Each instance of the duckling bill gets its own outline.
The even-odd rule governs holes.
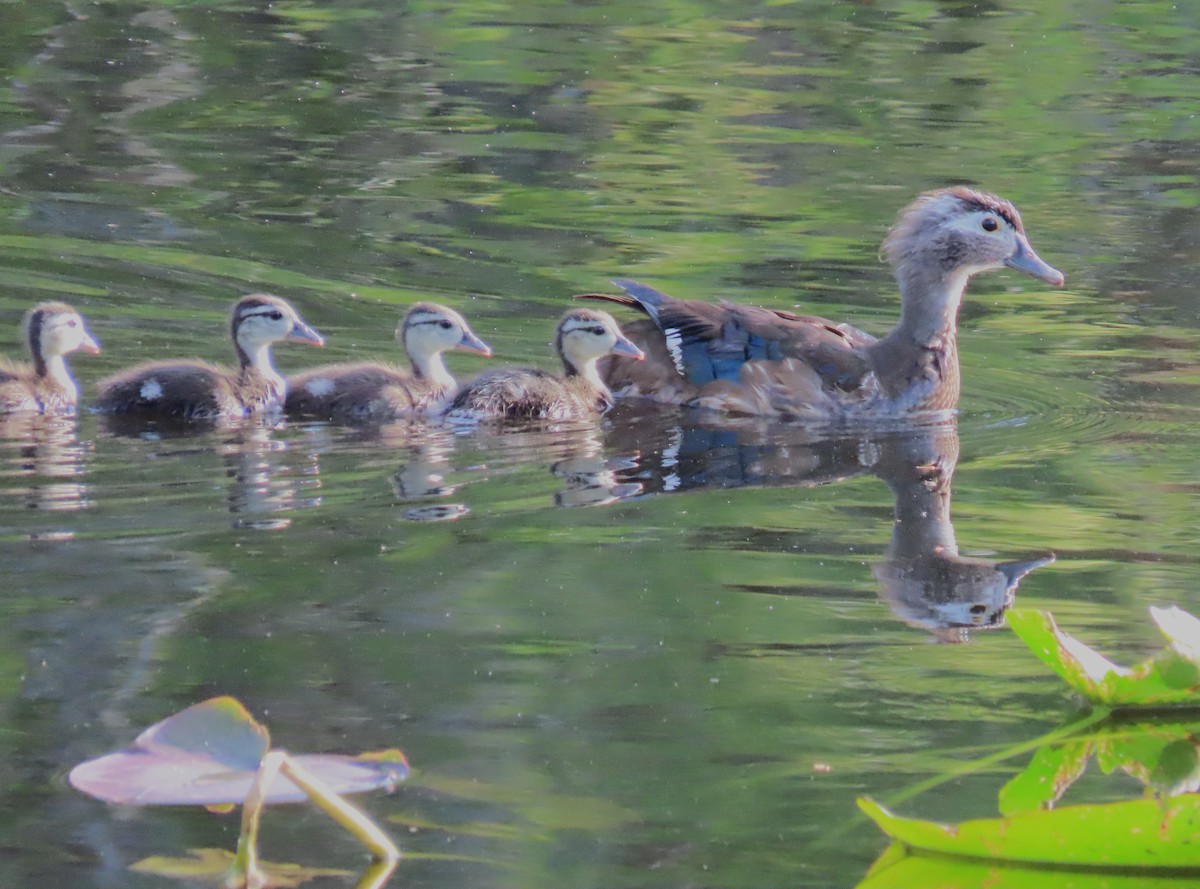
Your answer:
[[[902,211],[883,243],[883,252],[898,278],[901,298],[901,321],[881,340],[848,324],[790,312],[734,304],[678,300],[636,281],[615,280],[623,294],[584,294],[578,298],[605,300],[641,310],[649,319],[625,326],[624,332],[648,354],[644,366],[603,360],[600,374],[617,397],[637,397],[740,414],[796,416],[827,420],[845,417],[899,416],[952,409],[957,405],[961,387],[956,335],[957,314],[965,288],[975,274],[1009,267],[1056,287],[1064,284],[1063,274],[1043,261],[1032,248],[1016,207],[995,195],[960,186],[924,193]]]
[[[289,303],[279,297],[267,294],[254,294],[242,298],[234,305],[230,320],[230,332],[238,362],[237,368],[225,368],[197,360],[159,361],[140,364],[99,381],[97,408],[108,413],[191,420],[244,417],[279,408],[286,393],[286,382],[273,367],[270,348],[277,342],[298,342],[318,346],[325,345],[322,336],[304,322]]]

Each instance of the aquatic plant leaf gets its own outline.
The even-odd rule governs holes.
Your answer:
[[[1058,628],[1050,613],[1018,609],[1009,613],[1009,623],[1013,630],[1032,651],[1072,687],[1091,702],[1110,708],[1147,706],[1200,705],[1200,661],[1192,660],[1191,651],[1197,641],[1193,618],[1178,609],[1156,610],[1155,618],[1171,640],[1173,645],[1154,657],[1132,668],[1120,667]]]
[[[1086,770],[1093,746],[1090,739],[1040,748],[1026,768],[1004,785],[999,794],[999,809],[1002,814],[1011,815],[1050,808]]]
[[[994,819],[981,819],[950,825],[896,816],[870,799],[859,798],[858,805],[890,837],[912,850],[950,856],[1056,867],[1167,869],[1200,869],[1200,845],[1194,841],[1200,829],[1200,797],[1186,795],[1163,800],[1145,799],[1118,803],[1072,806]]]
[[[219,697],[194,705],[143,731],[130,748],[82,763],[73,769],[68,780],[77,790],[110,803],[142,805],[193,805],[216,806],[242,803],[269,748],[269,733],[232,697]],[[292,759],[343,795],[388,787],[407,777],[409,769],[403,754],[396,749],[353,756],[326,754],[297,755]],[[306,799],[305,793],[282,775],[271,783],[266,803],[297,802]]]
[[[217,849],[190,849],[190,857],[150,856],[129,866],[131,871],[179,879],[200,880],[218,886],[233,866],[235,856],[228,851]],[[290,889],[317,878],[347,878],[353,875],[350,871],[328,868],[317,868],[285,863],[266,863],[261,865],[267,879],[266,886],[270,889]]]
[[[1146,873],[1122,874],[1107,871],[1051,870],[1008,863],[991,862],[915,854],[909,854],[902,843],[893,843],[878,860],[855,889],[913,889],[917,887],[936,887],[940,889],[1093,889],[1192,889],[1196,884],[1195,876],[1189,873],[1164,875]]]

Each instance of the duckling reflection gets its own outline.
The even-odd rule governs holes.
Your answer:
[[[299,509],[315,507],[321,503],[319,465],[315,455],[307,455],[308,464],[297,467],[289,466],[287,442],[274,437],[272,428],[261,423],[249,421],[234,428],[217,450],[225,458],[227,475],[232,481],[229,493],[229,510],[236,516],[233,527],[260,530],[280,530],[290,526],[292,518],[281,514]]]
[[[603,506],[640,494],[643,488],[641,483],[620,481],[616,473],[637,468],[636,458],[606,458],[602,451],[603,447],[598,435],[593,431],[588,431],[579,442],[580,453],[551,463],[550,471],[553,476],[562,480],[565,487],[553,495],[556,506],[567,508]]]
[[[410,457],[392,477],[392,490],[399,501],[425,501],[449,497],[461,487],[461,483],[447,483],[446,477],[454,471],[449,459],[454,451],[455,437],[450,431],[421,424],[396,423],[389,426],[387,437],[395,442],[402,434],[405,440],[404,447]],[[427,503],[411,507],[404,515],[406,519],[414,521],[447,521],[457,519],[469,514],[469,507],[459,503]]]
[[[724,419],[692,412],[660,413],[658,422],[646,415],[654,409],[618,407],[613,414],[608,446],[619,453],[640,453],[635,476],[648,491],[670,492],[696,488],[793,485],[812,486],[870,473],[884,480],[895,496],[892,536],[882,561],[873,568],[883,599],[902,621],[930,632],[943,641],[966,641],[970,630],[1000,627],[1021,579],[1031,571],[1054,560],[1051,554],[1023,561],[997,562],[960,555],[950,514],[951,487],[960,445],[954,420],[928,425],[904,424],[895,428],[879,427],[836,433],[752,418]]]
[[[5,479],[4,494],[22,497],[29,508],[52,511],[74,511],[91,506],[88,486],[85,481],[85,458],[91,447],[79,441],[77,420],[73,416],[27,413],[0,415],[0,476]],[[9,479],[20,479],[22,483],[9,487]]]

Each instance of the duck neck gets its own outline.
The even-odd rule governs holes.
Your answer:
[[[943,348],[954,343],[958,310],[970,276],[967,270],[959,268],[945,273],[941,269],[920,267],[915,264],[898,270],[902,307],[900,320],[890,336],[898,336],[911,343],[925,348]]]
[[[598,359],[594,358],[585,361],[578,365],[563,356],[563,360],[566,377],[581,379],[605,397],[611,397],[611,393],[601,377],[598,368]]]
[[[457,382],[446,366],[441,352],[437,351],[430,354],[410,353],[411,357],[413,373],[416,378],[426,381],[437,391],[456,389]]]
[[[240,377],[243,382],[247,382],[255,377],[261,378],[269,383],[278,395],[282,396],[286,389],[286,383],[273,366],[271,355],[271,342],[255,344],[248,349],[239,342],[237,348],[240,365]]]
[[[55,387],[77,398],[77,387],[70,373],[64,355],[53,355],[47,359],[37,354],[34,359],[35,371],[38,377],[51,381]]]

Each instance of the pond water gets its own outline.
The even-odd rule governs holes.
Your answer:
[[[678,295],[797,307],[884,333],[899,305],[877,247],[897,211],[922,189],[973,182],[1017,202],[1037,251],[1068,276],[1061,292],[1007,272],[975,280],[960,317],[964,389],[957,425],[832,432],[623,406],[600,422],[537,429],[346,428],[306,422],[191,431],[113,428],[102,419],[7,421],[0,433],[0,704],[2,885],[167,887],[175,880],[126,869],[146,856],[234,846],[237,819],[194,810],[113,810],[68,788],[72,764],[129,743],[141,728],[210,695],[234,694],[292,751],[406,750],[415,774],[396,794],[362,798],[407,853],[393,886],[854,886],[886,843],[853,805],[860,794],[887,801],[958,762],[1034,737],[1070,719],[1075,704],[1008,629],[945,630],[946,618],[1000,622],[1006,585],[993,563],[1055,554],[1016,593],[1115,658],[1130,661],[1159,646],[1146,606],[1200,607],[1200,312],[1194,289],[1200,254],[1200,6],[1164,3],[626,3],[489,2],[57,3],[7,3],[0,53],[0,335],[12,355],[20,313],[42,298],[79,306],[105,351],[72,361],[82,387],[138,359],[181,356],[228,360],[224,318],[235,296],[258,289],[284,294],[329,341],[323,353],[295,345],[276,350],[285,372],[325,361],[396,355],[391,329],[409,303],[431,297],[460,309],[503,361],[553,366],[548,339],[570,295],[632,276]],[[362,853],[318,813],[290,806],[266,816],[264,857],[358,872]],[[996,792],[1023,760],[976,771],[899,804],[901,812],[946,820],[995,815]],[[1132,780],[1084,781],[1083,800],[1137,796]],[[484,368],[484,358],[452,356],[461,375]],[[912,475],[917,463],[939,466],[937,482]]]

